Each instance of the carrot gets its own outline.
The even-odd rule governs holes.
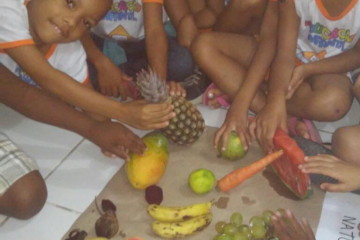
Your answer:
[[[278,151],[271,153],[260,159],[244,167],[237,169],[230,173],[226,175],[218,181],[217,186],[222,192],[226,192],[230,190],[243,182],[257,173],[284,154],[284,150],[278,150]]]

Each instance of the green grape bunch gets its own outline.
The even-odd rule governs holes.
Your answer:
[[[271,218],[274,213],[270,210],[266,210],[259,216],[255,216],[251,217],[248,224],[243,223],[243,215],[239,212],[232,213],[228,222],[224,221],[220,221],[215,224],[215,229],[217,234],[214,236],[213,240],[279,240],[274,234],[274,230]]]

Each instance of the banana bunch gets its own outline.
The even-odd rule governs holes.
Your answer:
[[[204,202],[191,205],[174,207],[168,206],[163,206],[155,204],[150,204],[147,210],[150,216],[155,220],[152,224],[152,228],[155,233],[160,236],[166,238],[171,238],[184,237],[200,231],[202,230],[210,224],[212,220],[212,215],[210,211],[212,204],[211,202]]]

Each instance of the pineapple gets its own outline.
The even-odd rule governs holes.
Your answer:
[[[200,137],[204,130],[205,125],[204,120],[201,114],[194,105],[183,97],[177,96],[169,96],[165,81],[161,80],[155,72],[150,69],[147,71],[143,69],[137,74],[137,85],[140,92],[146,101],[154,103],[158,103],[168,101],[174,106],[175,117],[170,120],[170,124],[165,128],[161,130],[167,138],[178,144],[189,144],[195,142]]]

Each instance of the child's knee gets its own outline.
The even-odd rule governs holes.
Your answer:
[[[208,59],[208,54],[212,51],[210,50],[214,50],[214,47],[212,43],[212,38],[211,33],[202,33],[195,38],[191,46],[191,52],[193,56],[196,60],[198,63],[198,61],[202,61],[202,59]]]
[[[320,120],[323,121],[336,121],[340,119],[345,116],[345,115],[350,109],[352,102],[353,99],[350,93],[351,92],[339,91],[335,90],[327,93],[325,97],[325,95],[321,95],[321,98],[324,98],[319,100],[319,105],[315,104],[317,110],[315,111],[323,112],[323,119]]]
[[[28,219],[32,217],[38,213],[43,207],[46,201],[47,197],[47,192],[45,183],[43,179],[38,171],[33,171],[17,181],[13,186],[9,188],[7,192],[3,195],[1,199],[1,203],[3,208],[8,208],[5,213],[15,218],[22,219]]]
[[[360,143],[360,131],[359,126],[347,126],[349,127],[344,127],[337,129],[334,133],[332,137],[332,148],[335,154],[340,157],[343,158],[347,158],[342,160],[358,162],[358,156],[360,153],[359,145]]]

